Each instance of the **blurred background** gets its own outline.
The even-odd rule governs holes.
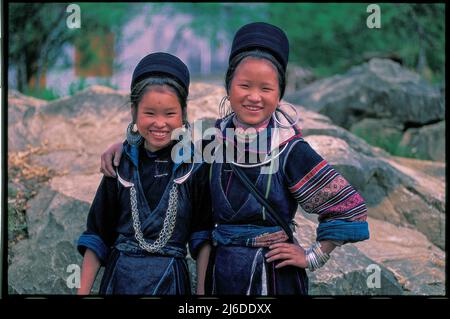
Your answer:
[[[366,21],[368,17],[367,4],[245,3],[79,3],[81,24],[80,28],[69,29],[66,23],[72,12],[65,12],[69,4],[10,3],[9,7],[8,26],[9,45],[8,86],[33,96],[49,100],[72,94],[94,83],[121,89],[128,89],[132,72],[139,59],[150,52],[165,51],[176,55],[186,62],[194,78],[205,79],[222,82],[233,34],[243,24],[253,21],[263,21],[275,24],[285,30],[290,41],[290,67],[299,66],[312,78],[320,78],[343,72],[351,67],[375,57],[389,58],[417,72],[432,83],[443,85],[445,64],[444,39],[444,4],[389,4],[384,2],[381,6],[381,28],[367,28]]]

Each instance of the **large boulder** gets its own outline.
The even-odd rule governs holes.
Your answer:
[[[445,239],[445,182],[429,175],[404,166],[393,158],[385,157],[370,157],[354,150],[353,146],[342,139],[325,135],[309,135],[304,138],[322,157],[326,159],[361,193],[370,209],[370,216],[391,222],[397,225],[414,227],[425,234],[433,243],[444,249]]]
[[[354,245],[359,251],[376,262],[377,264],[382,265],[393,273],[398,282],[402,287],[404,294],[413,295],[445,295],[445,252],[431,243],[421,232],[407,227],[399,227],[387,222],[369,218],[370,240],[356,243]]]
[[[346,73],[342,75],[337,75],[314,82],[297,92],[285,95],[286,100],[327,116],[336,124],[367,140],[372,144],[380,146],[394,154],[413,156],[424,159],[439,160],[444,160],[443,144],[445,133],[445,124],[431,125],[444,120],[445,109],[444,96],[439,88],[430,84],[415,73],[408,70],[392,60],[375,58],[366,63],[352,68]],[[434,140],[429,146],[423,146],[422,142]]]
[[[76,294],[76,288],[70,286],[70,276],[73,272],[72,266],[81,267],[82,259],[76,249],[76,240],[85,227],[86,217],[90,204],[64,195],[46,186],[41,189],[38,195],[29,202],[29,208],[27,212],[27,221],[29,232],[29,238],[21,241],[10,249],[12,255],[11,264],[8,270],[8,293],[29,294]]]
[[[403,289],[391,271],[387,269],[381,264],[369,258],[353,245],[348,244],[335,249],[332,253],[332,257],[325,266],[314,272],[306,271],[309,278],[309,295],[403,295]],[[296,233],[296,237],[300,245],[306,249],[315,241],[316,235],[317,221],[310,217],[306,218],[303,214],[307,214],[300,209],[296,216],[295,221],[298,225]],[[371,274],[373,265],[381,270],[380,275],[380,284],[379,288],[368,285],[368,281],[371,282],[369,275]]]
[[[290,63],[286,73],[286,91],[285,89],[286,94],[293,93],[302,89],[308,85],[316,80],[316,77],[310,69],[306,68]]]
[[[331,259],[324,267],[312,273],[308,271],[308,275],[310,279],[310,294],[315,295],[357,295],[362,293],[369,295],[445,295],[445,252],[431,243],[423,234],[411,228],[396,226],[388,222],[375,219],[369,217],[370,239],[365,241],[338,247],[331,253]],[[296,215],[297,231],[297,238],[303,247],[309,247],[315,239],[315,231],[318,224],[316,215],[309,215],[300,209]],[[375,269],[380,269],[380,283],[379,287],[368,286],[367,283],[373,283],[370,276],[374,274]]]
[[[286,99],[328,116],[338,125],[348,129],[353,124],[364,118],[378,118],[393,119],[398,122],[403,123],[426,124],[438,120],[444,119],[445,109],[442,97],[439,88],[432,86],[417,74],[408,70],[392,60],[375,58],[366,63],[351,68],[347,73],[330,77],[313,83],[297,93],[287,96]]]
[[[14,136],[14,143],[8,145],[8,153],[13,154],[25,150],[28,144],[39,150],[30,154],[26,167],[46,167],[54,171],[49,180],[36,185],[36,195],[27,204],[28,237],[9,247],[10,261],[8,272],[8,290],[14,293],[75,293],[76,289],[67,287],[68,272],[67,267],[72,264],[81,266],[81,258],[77,252],[75,242],[84,229],[89,207],[101,178],[99,173],[100,155],[107,146],[124,138],[125,129],[130,120],[128,98],[125,93],[101,87],[92,87],[73,96],[49,103],[31,101],[17,94],[10,96],[10,102],[23,108],[24,112],[33,108],[26,116],[18,109],[7,128],[21,126],[22,133]],[[328,117],[299,107],[301,119],[299,124],[307,141],[360,191],[368,203],[370,216],[401,227],[408,227],[424,234],[420,239],[420,246],[437,245],[443,249],[445,200],[445,164],[438,166],[431,162],[409,160],[391,157],[385,152],[369,145],[346,130],[333,124]],[[406,269],[403,277],[396,276],[396,265],[391,266],[368,248],[364,250],[355,245],[347,245],[335,251],[330,267],[311,275],[311,293],[316,294],[397,294],[405,289],[399,282],[408,276]],[[218,105],[225,92],[220,86],[199,83],[193,83],[188,107],[190,120],[207,119],[210,126],[218,115]],[[366,267],[376,262],[382,268],[382,290],[370,290],[365,283],[367,278]],[[427,279],[416,281],[412,276],[406,289],[413,294],[425,293],[430,290]],[[299,234],[313,240],[315,228],[314,221],[303,219]],[[397,264],[414,264],[412,256]],[[195,285],[194,262],[190,260],[189,264]],[[333,266],[340,270],[333,273]],[[427,270],[429,265],[422,264]]]
[[[226,94],[225,88],[223,86],[213,85],[204,83],[200,83],[192,83],[190,87],[190,91],[187,108],[188,114],[188,120],[191,122],[201,119],[207,119],[214,120],[219,117],[219,105],[221,100]]]
[[[22,150],[24,145],[31,145],[43,149],[38,155],[33,157],[34,164],[48,167],[58,173],[77,171],[81,172],[98,171],[101,151],[114,142],[124,140],[126,125],[131,119],[130,109],[127,103],[128,97],[124,92],[116,91],[109,88],[98,86],[93,86],[70,97],[66,97],[47,104],[34,111],[32,116],[23,115],[22,122],[18,116],[18,122],[14,123],[14,128],[21,127],[20,132],[11,132],[15,140],[8,142],[8,151]]]

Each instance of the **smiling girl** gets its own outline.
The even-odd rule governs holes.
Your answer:
[[[172,131],[182,127],[186,119],[186,103],[189,85],[189,72],[184,63],[175,56],[165,53],[152,53],[141,60],[134,71],[131,86],[131,113],[133,121],[127,128],[127,138],[122,147],[124,154],[116,171],[117,178],[103,177],[89,212],[86,231],[79,238],[78,249],[84,256],[79,294],[89,294],[99,268],[103,265],[105,269],[100,288],[100,294],[136,294],[145,295],[190,294],[189,275],[186,260],[186,245],[188,241],[191,255],[197,259],[198,281],[198,292],[202,294],[209,247],[204,245],[208,238],[211,225],[211,209],[207,171],[201,167],[196,169],[191,165],[170,157],[174,143],[171,139]]]
[[[233,149],[236,156],[235,162],[216,161],[211,165],[210,182],[215,227],[212,233],[214,245],[210,255],[207,277],[207,292],[211,294],[275,295],[288,294],[307,294],[309,285],[305,268],[314,271],[323,266],[330,257],[330,253],[337,245],[368,239],[367,210],[364,200],[351,185],[303,140],[295,122],[287,112],[281,101],[284,94],[286,73],[289,51],[289,42],[284,32],[277,27],[266,23],[251,23],[238,30],[233,41],[225,80],[227,97],[221,101],[229,101],[229,108],[220,105],[225,116],[216,123],[225,147]],[[309,249],[304,249],[292,236],[293,222],[299,204],[306,213],[318,214],[317,240]],[[249,163],[251,152],[265,155],[256,163]],[[262,139],[268,147],[264,152],[257,147]],[[238,140],[245,141],[245,148],[239,147]],[[230,130],[237,136],[228,136]]]

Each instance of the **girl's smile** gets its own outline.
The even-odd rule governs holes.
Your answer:
[[[150,130],[149,133],[156,139],[165,139],[170,132],[169,130],[164,131],[158,130]]]

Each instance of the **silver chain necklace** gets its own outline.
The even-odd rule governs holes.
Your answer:
[[[131,210],[136,241],[138,241],[139,247],[150,253],[161,253],[163,248],[172,236],[176,221],[178,198],[178,183],[173,183],[169,193],[169,201],[168,206],[161,231],[160,232],[157,239],[151,244],[145,241],[141,228],[141,223],[139,218],[139,214],[137,206],[137,201],[136,190],[134,184],[126,181],[121,178],[116,168],[116,172],[119,182],[125,187],[130,188],[130,196]]]
[[[131,187],[130,192],[131,207],[133,222],[133,226],[135,233],[135,237],[138,242],[139,246],[143,249],[151,253],[157,253],[161,252],[161,250],[167,243],[172,235],[174,230],[177,212],[178,193],[177,186],[178,184],[174,183],[170,191],[169,196],[169,203],[164,220],[162,229],[159,234],[157,239],[151,244],[147,243],[143,237],[141,226],[137,205],[136,191],[134,187],[135,186]]]

